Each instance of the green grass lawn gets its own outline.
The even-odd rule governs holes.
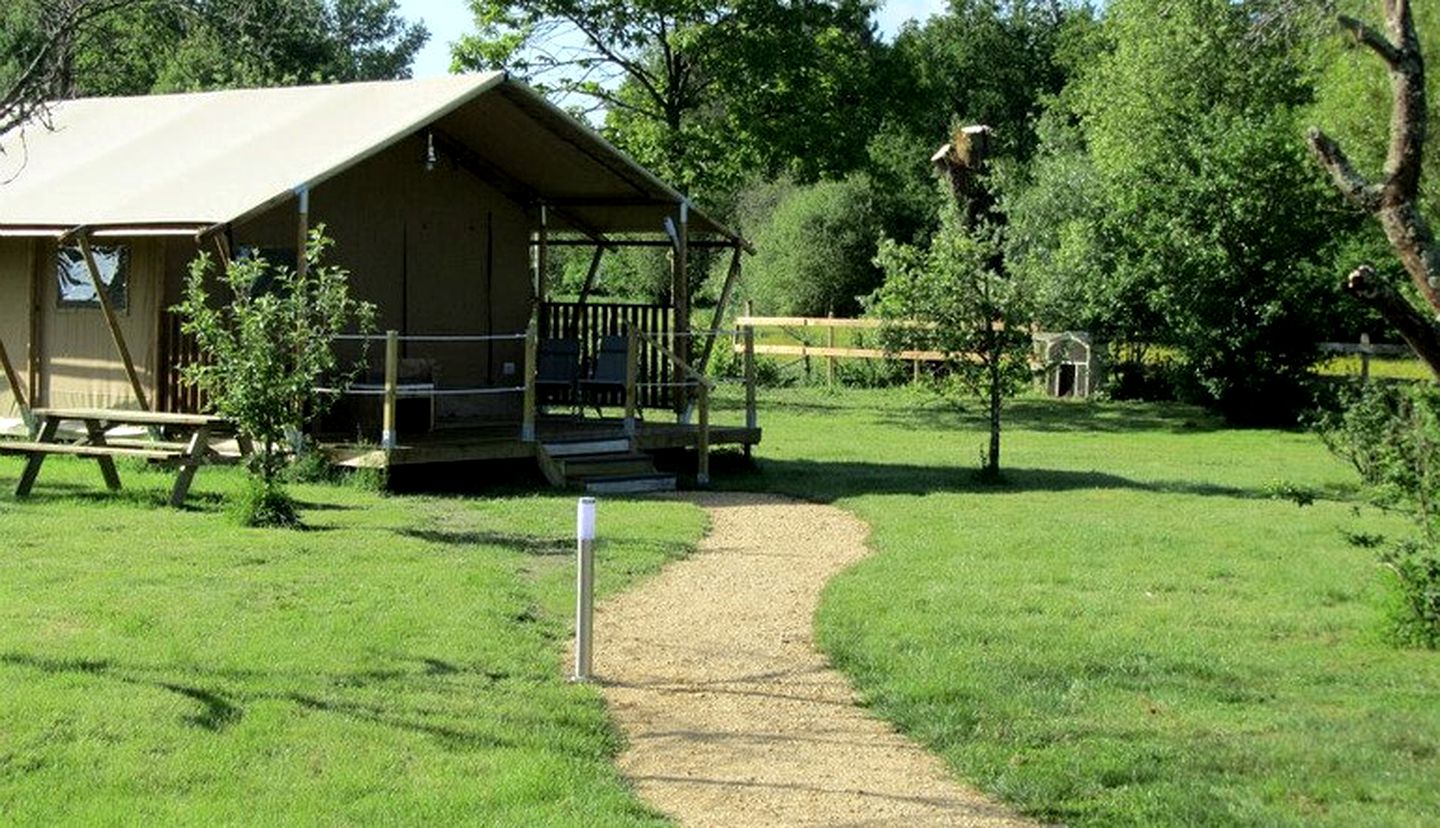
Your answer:
[[[1026,398],[1011,406],[1004,446],[1009,485],[991,488],[973,482],[985,438],[975,404],[962,414],[920,391],[768,391],[758,469],[720,479],[726,486],[760,488],[838,504],[871,523],[876,554],[831,583],[818,616],[822,645],[875,709],[942,755],[960,775],[1034,815],[1077,825],[1435,825],[1440,809],[1440,653],[1395,651],[1378,637],[1383,591],[1373,553],[1346,544],[1344,531],[1400,532],[1405,524],[1358,507],[1354,476],[1306,433],[1226,430],[1196,410],[1177,406],[1073,403]],[[1314,489],[1320,499],[1306,508],[1272,494],[1290,488]]]
[[[1380,379],[1426,380],[1434,376],[1422,361],[1411,357],[1377,357],[1370,358],[1370,376]],[[1335,376],[1360,377],[1362,369],[1361,360],[1359,355],[1335,356],[1321,363],[1316,369],[1317,373],[1323,376]]]
[[[570,624],[574,499],[567,496],[511,496],[488,499],[382,496],[348,487],[297,486],[311,531],[239,530],[223,512],[218,496],[241,481],[234,470],[206,469],[197,477],[195,508],[181,512],[162,506],[171,476],[122,466],[127,493],[109,495],[91,461],[48,460],[32,499],[18,503],[10,497],[21,463],[4,457],[0,468],[0,824],[360,824],[621,825],[665,824],[636,800],[611,765],[619,742],[594,688],[566,684],[563,654]],[[703,512],[686,504],[607,500],[602,506],[599,592],[610,593],[690,550],[703,529]]]

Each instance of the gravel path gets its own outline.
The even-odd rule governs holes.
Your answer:
[[[596,621],[596,672],[611,711],[629,740],[619,766],[645,800],[686,826],[779,825],[1022,825],[1026,822],[950,778],[941,762],[856,706],[854,691],[814,647],[811,625],[821,590],[828,579],[867,554],[865,524],[839,509],[767,496],[715,493],[689,497],[710,514],[711,531],[694,557],[671,565],[656,578],[599,606]]]

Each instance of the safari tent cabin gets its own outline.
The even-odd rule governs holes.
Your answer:
[[[402,462],[406,444],[433,439],[448,426],[488,427],[515,456],[531,409],[576,411],[577,399],[534,399],[544,342],[564,337],[578,341],[579,378],[593,361],[601,335],[640,330],[636,393],[651,407],[683,412],[693,408],[692,343],[707,343],[704,332],[692,336],[685,272],[689,250],[699,245],[733,250],[732,282],[746,242],[689,205],[684,197],[580,123],[504,72],[423,80],[65,101],[52,105],[47,122],[0,138],[0,345],[7,368],[0,386],[0,417],[18,418],[29,407],[140,408],[184,413],[205,403],[179,381],[178,367],[200,357],[168,309],[179,300],[188,266],[202,250],[217,258],[252,255],[293,263],[308,230],[322,223],[336,243],[328,262],[350,270],[352,292],[378,306],[378,330],[395,332],[388,365],[384,337],[369,344],[370,375],[327,428],[366,441],[391,440],[382,462]],[[548,251],[561,244],[594,247],[595,259],[621,245],[664,245],[675,253],[675,302],[666,307],[549,303],[544,276]],[[400,410],[400,439],[371,430],[388,392]],[[464,451],[425,457],[471,460]]]

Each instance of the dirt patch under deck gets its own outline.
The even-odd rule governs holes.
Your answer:
[[[769,496],[714,493],[686,497],[709,511],[712,529],[692,558],[673,564],[654,579],[601,605],[597,612],[596,671],[610,709],[629,740],[619,766],[645,800],[685,825],[1020,825],[1031,824],[951,778],[940,761],[855,705],[855,692],[813,645],[812,621],[823,585],[833,576],[866,555],[867,525],[840,509]]]

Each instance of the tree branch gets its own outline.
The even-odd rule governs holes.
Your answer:
[[[1376,217],[1420,296],[1429,306],[1429,314],[1422,312],[1389,286],[1380,284],[1372,267],[1362,267],[1350,274],[1345,286],[1349,292],[1381,313],[1399,332],[1440,380],[1440,331],[1431,317],[1440,310],[1440,250],[1419,205],[1423,151],[1428,125],[1424,64],[1409,0],[1383,0],[1390,40],[1353,18],[1339,17],[1341,26],[1386,61],[1392,83],[1392,112],[1384,183],[1378,186],[1370,184],[1353,166],[1337,143],[1315,128],[1308,133],[1310,148],[1344,195]]]
[[[1367,264],[1359,267],[1349,275],[1343,287],[1350,294],[1363,303],[1377,311],[1400,335],[1417,355],[1428,365],[1440,381],[1440,326],[1380,279],[1373,267]]]
[[[1341,193],[1353,203],[1369,212],[1380,209],[1382,193],[1380,188],[1370,183],[1353,165],[1338,143],[1316,127],[1307,132],[1307,140],[1312,153],[1330,176]]]
[[[1402,54],[1400,48],[1396,46],[1384,35],[1363,22],[1349,16],[1341,15],[1336,19],[1343,30],[1351,35],[1356,42],[1369,48],[1382,58],[1392,68],[1397,67],[1402,59]]]

